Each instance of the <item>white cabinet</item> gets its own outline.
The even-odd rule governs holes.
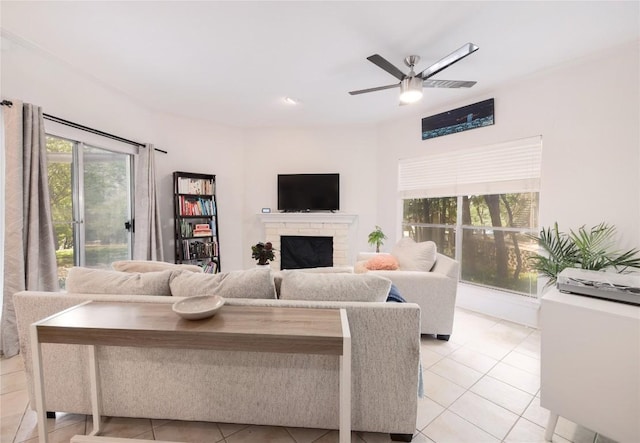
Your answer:
[[[541,346],[541,406],[550,410],[552,414],[547,431],[547,436],[552,432],[558,415],[622,443],[640,443],[640,307],[577,295],[562,293],[554,289],[543,296],[541,306],[540,326],[542,335]]]

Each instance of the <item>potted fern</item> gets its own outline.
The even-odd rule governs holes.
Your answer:
[[[636,247],[626,251],[615,250],[615,227],[604,222],[588,230],[583,226],[576,231],[571,230],[567,233],[561,232],[556,221],[553,227],[541,229],[539,236],[529,236],[537,241],[543,252],[542,254],[536,254],[530,258],[532,269],[548,279],[545,288],[551,286],[556,282],[558,274],[564,269],[570,267],[596,271],[613,270],[620,273],[628,272],[628,268],[640,268],[640,257],[637,256],[640,251]]]
[[[380,227],[376,225],[375,230],[371,232],[368,236],[368,242],[371,246],[375,246],[376,250],[376,254],[380,252],[380,246],[382,246],[387,237],[383,232]]]

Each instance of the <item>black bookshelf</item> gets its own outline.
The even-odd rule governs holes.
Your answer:
[[[218,236],[218,215],[216,197],[216,184],[215,175],[175,171],[173,175],[174,183],[175,250],[175,264],[193,264],[203,267],[206,272],[215,273],[220,272],[220,254]]]

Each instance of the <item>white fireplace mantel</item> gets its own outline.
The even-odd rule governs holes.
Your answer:
[[[337,213],[322,213],[312,212],[310,213],[263,213],[259,214],[261,222],[266,223],[330,223],[353,224],[357,217],[355,214]]]

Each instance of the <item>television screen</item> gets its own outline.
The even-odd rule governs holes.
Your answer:
[[[326,174],[278,174],[278,210],[283,211],[299,212],[302,211],[334,211],[339,210],[339,174],[335,173],[330,173]]]

